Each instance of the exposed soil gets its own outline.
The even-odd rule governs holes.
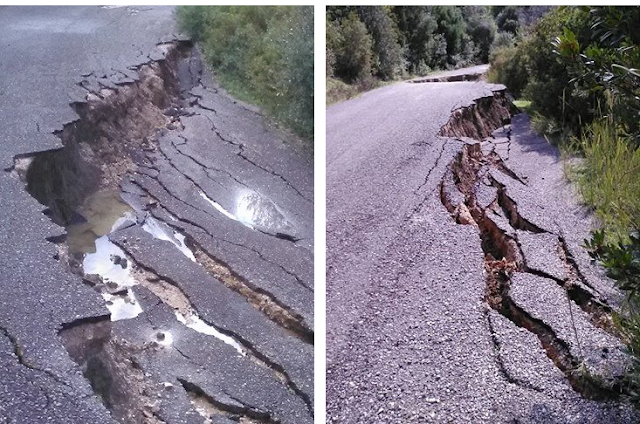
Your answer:
[[[104,223],[106,230],[97,230],[88,217],[101,211],[106,205],[94,204],[97,195],[104,193],[119,198],[121,182],[133,171],[154,169],[148,154],[162,153],[157,138],[160,130],[178,128],[186,105],[183,96],[200,81],[201,66],[191,69],[200,59],[192,60],[192,44],[188,42],[174,42],[161,46],[166,54],[164,59],[147,63],[136,69],[139,79],[113,87],[82,86],[87,90],[86,102],[71,104],[80,117],[56,134],[63,141],[61,149],[16,157],[11,170],[25,182],[27,191],[45,206],[44,213],[54,222],[72,232],[81,232],[82,237],[57,237],[50,240],[59,247],[55,258],[69,265],[70,271],[82,277],[84,283],[109,298],[127,298],[133,291],[95,274],[86,275],[82,265],[88,245],[92,244],[97,237],[109,233],[112,222]],[[142,350],[156,348],[164,335],[144,346],[132,346],[112,335],[112,323],[108,316],[95,320],[83,320],[67,326],[60,331],[60,337],[73,360],[79,365],[94,391],[116,420],[125,423],[163,423],[158,416],[157,385],[150,382],[134,359]],[[259,290],[240,278],[234,271],[188,239],[198,263],[223,284],[244,296],[248,302],[270,319],[307,343],[313,343],[313,331],[301,324],[302,318],[294,314],[268,294]],[[110,258],[115,264],[130,270],[135,283],[148,289],[173,310],[184,317],[197,316],[197,312],[188,298],[177,285],[140,266],[130,257],[123,255]],[[186,380],[181,382],[183,388],[199,402],[195,407],[207,405],[236,421],[249,423],[274,422],[267,413],[244,407],[237,409],[216,401],[195,385]],[[269,370],[292,391],[302,397],[312,412],[309,398],[297,388],[280,365],[272,362],[247,342],[238,339],[237,343],[248,353],[253,362]],[[183,76],[185,65],[192,79],[185,84]],[[115,205],[116,211],[130,210]]]
[[[508,97],[505,90],[494,91],[493,96],[483,97],[476,100],[469,106],[459,108],[453,111],[449,120],[440,130],[439,135],[447,137],[465,137],[480,140],[484,139],[490,136],[494,130],[510,122],[510,118],[517,110]]]
[[[518,242],[517,231],[524,231],[534,234],[546,233],[546,231],[529,222],[518,213],[518,205],[508,194],[506,188],[492,177],[492,173],[500,172],[522,183],[527,184],[505,165],[498,154],[493,151],[487,154],[482,151],[480,141],[491,135],[495,129],[509,122],[513,108],[503,92],[497,92],[495,98],[483,98],[466,108],[456,110],[450,120],[441,130],[440,135],[464,138],[465,144],[462,150],[448,166],[440,186],[440,194],[443,205],[458,224],[475,226],[478,230],[484,255],[484,263],[486,279],[486,303],[519,327],[525,328],[537,336],[549,357],[564,374],[574,389],[587,398],[604,400],[618,397],[622,390],[619,377],[612,380],[596,378],[582,371],[582,360],[573,353],[565,341],[559,338],[550,326],[534,317],[511,299],[510,294],[511,277],[518,273],[531,273],[552,279],[565,290],[568,302],[572,301],[589,314],[592,324],[613,334],[618,334],[611,322],[611,308],[586,284],[573,260],[568,254],[562,238],[558,253],[569,278],[561,280],[543,272],[532,270],[527,264]],[[479,200],[480,193],[494,193],[493,201]]]
[[[137,164],[145,164],[144,151],[155,150],[154,137],[156,131],[170,124],[173,119],[163,112],[170,107],[181,108],[177,83],[176,71],[179,60],[189,54],[190,45],[186,43],[175,43],[167,48],[166,59],[140,66],[138,81],[120,86],[117,90],[103,87],[99,92],[87,92],[87,102],[71,104],[80,118],[64,127],[58,134],[64,145],[62,149],[34,154],[25,174],[28,192],[47,208],[46,214],[59,225],[67,226],[83,219],[79,213],[85,200],[96,191],[109,189],[117,190],[120,182],[125,174],[134,170]],[[19,169],[25,167],[19,166],[21,158],[15,160]]]
[[[572,386],[586,397],[598,399],[607,399],[616,397],[619,390],[619,382],[602,382],[589,378],[579,371],[581,367],[581,360],[573,355],[564,341],[557,337],[548,325],[534,318],[514,302],[509,296],[510,278],[515,272],[528,272],[516,239],[505,234],[491,218],[492,214],[503,214],[511,217],[510,222],[519,223],[524,219],[516,215],[518,209],[503,207],[497,200],[484,210],[476,204],[474,189],[479,183],[477,179],[484,169],[491,166],[479,149],[479,144],[464,145],[462,151],[450,166],[457,188],[464,194],[465,202],[454,206],[451,202],[443,185],[441,185],[441,198],[444,205],[458,223],[477,226],[482,241],[481,245],[485,255],[485,267],[487,286],[485,299],[490,306],[519,326],[523,327],[537,335],[550,358],[564,372]],[[575,289],[570,283],[559,282],[567,289],[567,295],[575,299],[581,307],[592,314],[595,322],[601,321],[607,307],[596,309],[590,305],[600,304],[587,293],[571,296]],[[469,211],[471,219],[465,214]]]
[[[190,245],[198,263],[202,265],[210,274],[230,288],[246,297],[251,304],[257,309],[261,311],[273,321],[287,329],[297,337],[308,343],[313,343],[314,332],[302,324],[303,318],[293,312],[274,297],[262,290],[253,286],[247,281],[238,275],[226,265],[209,254],[192,240],[188,239],[187,241]]]
[[[159,424],[164,422],[156,415],[158,411],[158,390],[146,380],[143,372],[135,359],[135,354],[145,349],[151,349],[155,346],[152,342],[147,346],[141,347],[128,345],[125,341],[114,338],[111,329],[111,321],[106,317],[100,320],[88,321],[84,320],[67,326],[60,331],[60,336],[72,359],[79,364],[84,374],[96,394],[110,411],[115,419],[124,423],[140,423]]]
[[[178,379],[187,393],[194,407],[205,419],[204,424],[212,424],[218,421],[212,421],[211,417],[222,417],[243,424],[278,423],[272,419],[268,413],[255,410],[239,404],[234,407],[219,402],[207,394],[197,385],[182,379]]]

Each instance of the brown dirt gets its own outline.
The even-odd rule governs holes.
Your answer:
[[[493,96],[484,97],[477,100],[469,106],[464,107],[454,110],[449,120],[440,130],[439,135],[449,137],[467,137],[477,140],[481,140],[491,135],[494,130],[510,122],[510,118],[516,111],[515,107],[508,98],[505,90],[494,92]]]
[[[79,209],[87,197],[99,189],[116,189],[123,176],[145,160],[141,152],[155,148],[155,132],[170,123],[170,119],[162,111],[177,100],[176,76],[174,70],[179,59],[184,53],[184,45],[177,43],[171,45],[165,60],[144,65],[139,70],[140,80],[120,86],[117,90],[103,89],[98,92],[88,92],[86,102],[71,104],[79,116],[78,120],[66,125],[57,135],[61,138],[64,148],[36,154],[31,159],[26,173],[27,189],[38,201],[49,208],[49,215],[56,223],[66,226],[75,220],[75,211]],[[24,159],[16,158],[14,169],[22,171]]]
[[[107,319],[77,323],[64,328],[59,333],[64,345],[72,359],[79,365],[94,391],[106,406],[117,421],[129,423],[162,424],[165,422],[157,417],[159,391],[147,381],[135,358],[136,354],[148,348],[154,348],[153,344],[141,347],[130,346],[124,341],[114,338],[111,332],[111,322]]]

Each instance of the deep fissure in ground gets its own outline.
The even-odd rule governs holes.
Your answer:
[[[493,131],[508,122],[514,109],[506,104],[507,98],[501,95],[494,100],[483,98],[468,107],[456,110],[450,120],[441,130],[441,135],[460,138],[465,144],[447,168],[440,184],[440,197],[442,203],[457,223],[463,225],[473,225],[478,228],[484,259],[486,282],[486,292],[485,299],[488,305],[518,326],[526,329],[537,336],[549,357],[564,374],[573,388],[587,398],[602,400],[617,398],[624,390],[621,384],[622,375],[609,381],[596,378],[581,370],[581,358],[575,356],[565,342],[559,338],[547,324],[535,318],[516,304],[510,297],[510,279],[516,273],[531,273],[553,280],[564,289],[568,298],[575,303],[590,316],[592,323],[613,334],[618,335],[610,320],[611,308],[590,291],[575,262],[569,253],[563,238],[559,237],[561,244],[560,255],[570,276],[566,281],[560,280],[542,271],[534,270],[528,267],[516,236],[506,234],[495,221],[501,217],[506,220],[513,229],[538,234],[546,232],[519,215],[516,202],[508,195],[506,187],[491,176],[492,172],[500,172],[524,185],[527,184],[507,167],[495,151],[483,152],[480,141],[492,136]],[[490,205],[480,205],[476,193],[480,185],[496,190],[496,197]],[[575,284],[576,279],[585,284]],[[502,367],[507,379],[511,380]]]
[[[71,104],[79,118],[56,133],[64,147],[55,150],[16,156],[13,167],[7,171],[13,172],[25,182],[26,190],[45,207],[43,212],[55,223],[68,229],[83,222],[88,200],[97,193],[115,193],[119,202],[120,183],[127,175],[137,169],[154,168],[147,154],[160,151],[156,135],[165,128],[174,129],[181,127],[179,117],[185,114],[183,95],[200,82],[201,66],[193,66],[199,59],[191,42],[173,42],[160,45],[166,57],[137,67],[138,80],[113,87],[88,88],[87,101]],[[135,357],[141,348],[128,345],[126,341],[116,338],[112,332],[112,323],[108,316],[83,320],[62,326],[60,337],[73,360],[78,363],[94,391],[117,420],[127,423],[136,422],[163,423],[158,416],[157,390],[148,383]],[[307,343],[313,343],[313,334],[300,323],[301,317],[294,315],[267,293],[261,292],[243,280],[231,269],[198,247],[199,264],[220,281],[245,297],[247,301],[273,321],[292,332]],[[116,287],[95,275],[85,275],[82,265],[83,252],[70,245],[67,235],[48,239],[59,247],[55,258],[67,264],[72,272],[82,277],[83,282],[99,291],[119,295],[131,289]],[[268,415],[249,409],[240,412],[220,401],[215,404],[223,414],[249,422],[272,422]],[[308,398],[298,391],[278,364],[267,363],[260,353],[249,350],[257,363],[270,369],[286,385],[309,403]],[[116,258],[123,268],[130,267],[139,268],[131,259]],[[156,275],[151,284],[143,284],[146,288],[164,290]],[[188,391],[194,387],[193,383],[180,380],[182,387]],[[179,74],[191,73],[186,82]],[[187,240],[194,248],[193,240],[187,235]],[[180,291],[180,299],[189,299]],[[143,349],[158,347],[152,343]]]

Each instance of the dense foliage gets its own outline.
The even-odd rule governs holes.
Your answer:
[[[211,64],[220,81],[230,92],[244,100],[258,104],[271,116],[305,137],[313,137],[313,78],[314,72],[313,41],[313,6],[182,6],[177,9],[178,18],[182,29],[201,43],[207,63]]]
[[[616,118],[619,128],[632,139],[635,146],[640,146],[640,69],[640,47],[640,7],[586,7],[581,9],[589,18],[589,36],[579,38],[580,34],[567,27],[554,39],[555,52],[559,55],[566,66],[574,84],[580,90],[591,91],[596,99],[601,99],[604,93],[611,97],[610,109]],[[586,38],[586,42],[580,39]]]
[[[328,98],[333,97],[333,91],[340,89],[350,93],[364,90],[378,85],[377,80],[387,81],[414,75],[424,75],[436,70],[458,68],[487,62],[492,50],[501,45],[512,46],[514,33],[538,19],[550,7],[534,6],[517,7],[453,6],[328,6],[327,11],[327,46],[326,53]],[[352,89],[344,83],[356,88]]]
[[[519,33],[512,44],[505,42],[491,53],[490,79],[505,84],[514,96],[530,101],[536,127],[554,140],[575,148],[584,158],[574,174],[585,202],[592,207],[606,230],[608,240],[624,240],[631,226],[640,221],[640,151],[640,52],[640,7],[560,7],[554,9],[525,31]]]
[[[607,275],[617,281],[620,287],[628,292],[632,297],[636,297],[640,295],[640,235],[637,230],[632,231],[629,236],[629,242],[625,243],[605,243],[606,236],[603,230],[594,232],[592,240],[585,243],[592,258],[596,259],[602,262],[607,269]]]
[[[566,7],[554,9],[529,28],[519,33],[512,45],[506,44],[496,48],[490,56],[491,70],[489,76],[490,81],[504,83],[515,97],[523,97],[531,101],[532,108],[546,120],[540,119],[546,126],[544,132],[554,136],[568,131],[579,132],[582,123],[591,120],[594,112],[594,100],[589,92],[577,89],[570,82],[572,78],[565,65],[551,47],[551,41],[568,26],[578,32],[581,37],[588,37],[584,30],[588,26],[584,13],[577,8]]]
[[[638,146],[640,125],[640,76],[636,70],[640,65],[640,51],[637,47],[640,28],[640,10],[636,7],[560,7],[554,9],[525,31],[520,32],[512,45],[506,44],[494,49],[490,58],[492,69],[490,75],[492,81],[504,83],[516,97],[523,97],[531,101],[540,130],[559,139],[567,140],[573,135],[580,135],[582,130],[597,117],[607,101],[606,95],[611,96],[617,123]]]
[[[495,34],[495,24],[489,10],[484,7],[423,6],[407,7],[373,6],[345,7],[336,6],[327,8],[327,55],[336,57],[335,66],[328,69],[328,73],[349,81],[373,75],[385,80],[393,79],[407,73],[425,73],[433,69],[457,67],[480,62],[488,59],[488,51]],[[358,60],[354,60],[351,64],[343,64],[337,52],[346,48],[358,49]],[[363,37],[362,31],[353,32],[357,22],[364,24],[365,34],[371,36],[372,44],[358,44]],[[358,71],[353,71],[355,65]]]

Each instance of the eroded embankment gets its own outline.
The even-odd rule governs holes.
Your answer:
[[[189,42],[173,42],[160,45],[165,57],[134,68],[137,78],[118,85],[79,84],[87,90],[86,102],[71,104],[79,117],[56,134],[64,146],[57,150],[17,156],[10,171],[26,182],[26,190],[45,207],[44,213],[55,223],[68,229],[66,235],[49,239],[59,247],[56,259],[64,263],[104,298],[112,315],[63,325],[59,335],[69,354],[79,365],[97,395],[119,422],[164,423],[158,414],[159,388],[150,382],[135,358],[143,351],[171,344],[171,335],[159,332],[144,346],[134,346],[113,333],[113,321],[133,318],[143,312],[133,293],[132,287],[138,285],[147,289],[174,312],[178,322],[198,332],[220,339],[251,359],[256,364],[266,369],[290,391],[303,399],[310,412],[312,408],[308,397],[292,382],[283,366],[266,356],[237,334],[204,321],[179,285],[138,264],[128,253],[109,240],[108,233],[137,224],[155,237],[170,241],[220,283],[242,295],[255,309],[305,343],[313,344],[313,332],[302,323],[302,319],[271,295],[241,278],[237,272],[202,248],[188,235],[167,228],[149,228],[153,222],[148,210],[139,211],[125,204],[120,197],[120,184],[131,173],[154,168],[150,156],[162,153],[158,143],[158,132],[183,128],[179,118],[188,114],[184,94],[199,83],[201,68],[184,80],[180,73],[193,62],[193,45]],[[194,383],[184,379],[179,382],[188,394],[197,393],[197,398],[215,406],[215,411],[209,415],[225,415],[248,422],[274,422],[268,412],[249,407],[239,407],[236,401],[220,399],[205,393]],[[87,222],[91,214],[107,214],[99,224]]]
[[[32,156],[25,177],[29,193],[49,209],[45,212],[57,224],[67,226],[79,219],[77,212],[92,193],[109,188],[116,190],[124,175],[134,170],[137,164],[144,163],[143,151],[155,149],[153,138],[155,131],[172,124],[173,119],[166,113],[171,107],[182,107],[177,103],[178,93],[176,70],[179,60],[189,53],[190,45],[186,43],[166,44],[166,59],[142,65],[137,70],[140,80],[114,88],[102,87],[96,92],[87,92],[87,102],[71,104],[79,116],[77,120],[64,126],[63,130],[57,133],[64,147],[57,150],[38,153]]]
[[[510,128],[504,128],[500,142],[492,138],[493,131],[508,122],[513,109],[503,92],[494,97],[481,98],[469,107],[456,110],[439,134],[451,137],[459,137],[466,143],[448,167],[440,184],[440,201],[458,224],[477,227],[483,253],[486,282],[486,303],[516,325],[526,329],[537,336],[547,355],[564,374],[573,388],[587,398],[609,399],[618,397],[623,389],[620,380],[628,363],[616,330],[612,324],[611,309],[593,287],[584,279],[567,249],[565,240],[560,236],[531,223],[520,212],[517,202],[509,195],[505,179],[526,188],[526,178],[519,176],[506,166],[496,149],[496,143],[511,143]],[[516,378],[509,376],[504,366],[500,366],[507,380],[517,382]]]
[[[455,109],[447,123],[440,130],[439,135],[447,137],[464,137],[482,140],[490,136],[494,130],[508,123],[512,114],[516,112],[515,106],[511,103],[505,90],[493,91],[493,95],[476,99],[471,105]]]

